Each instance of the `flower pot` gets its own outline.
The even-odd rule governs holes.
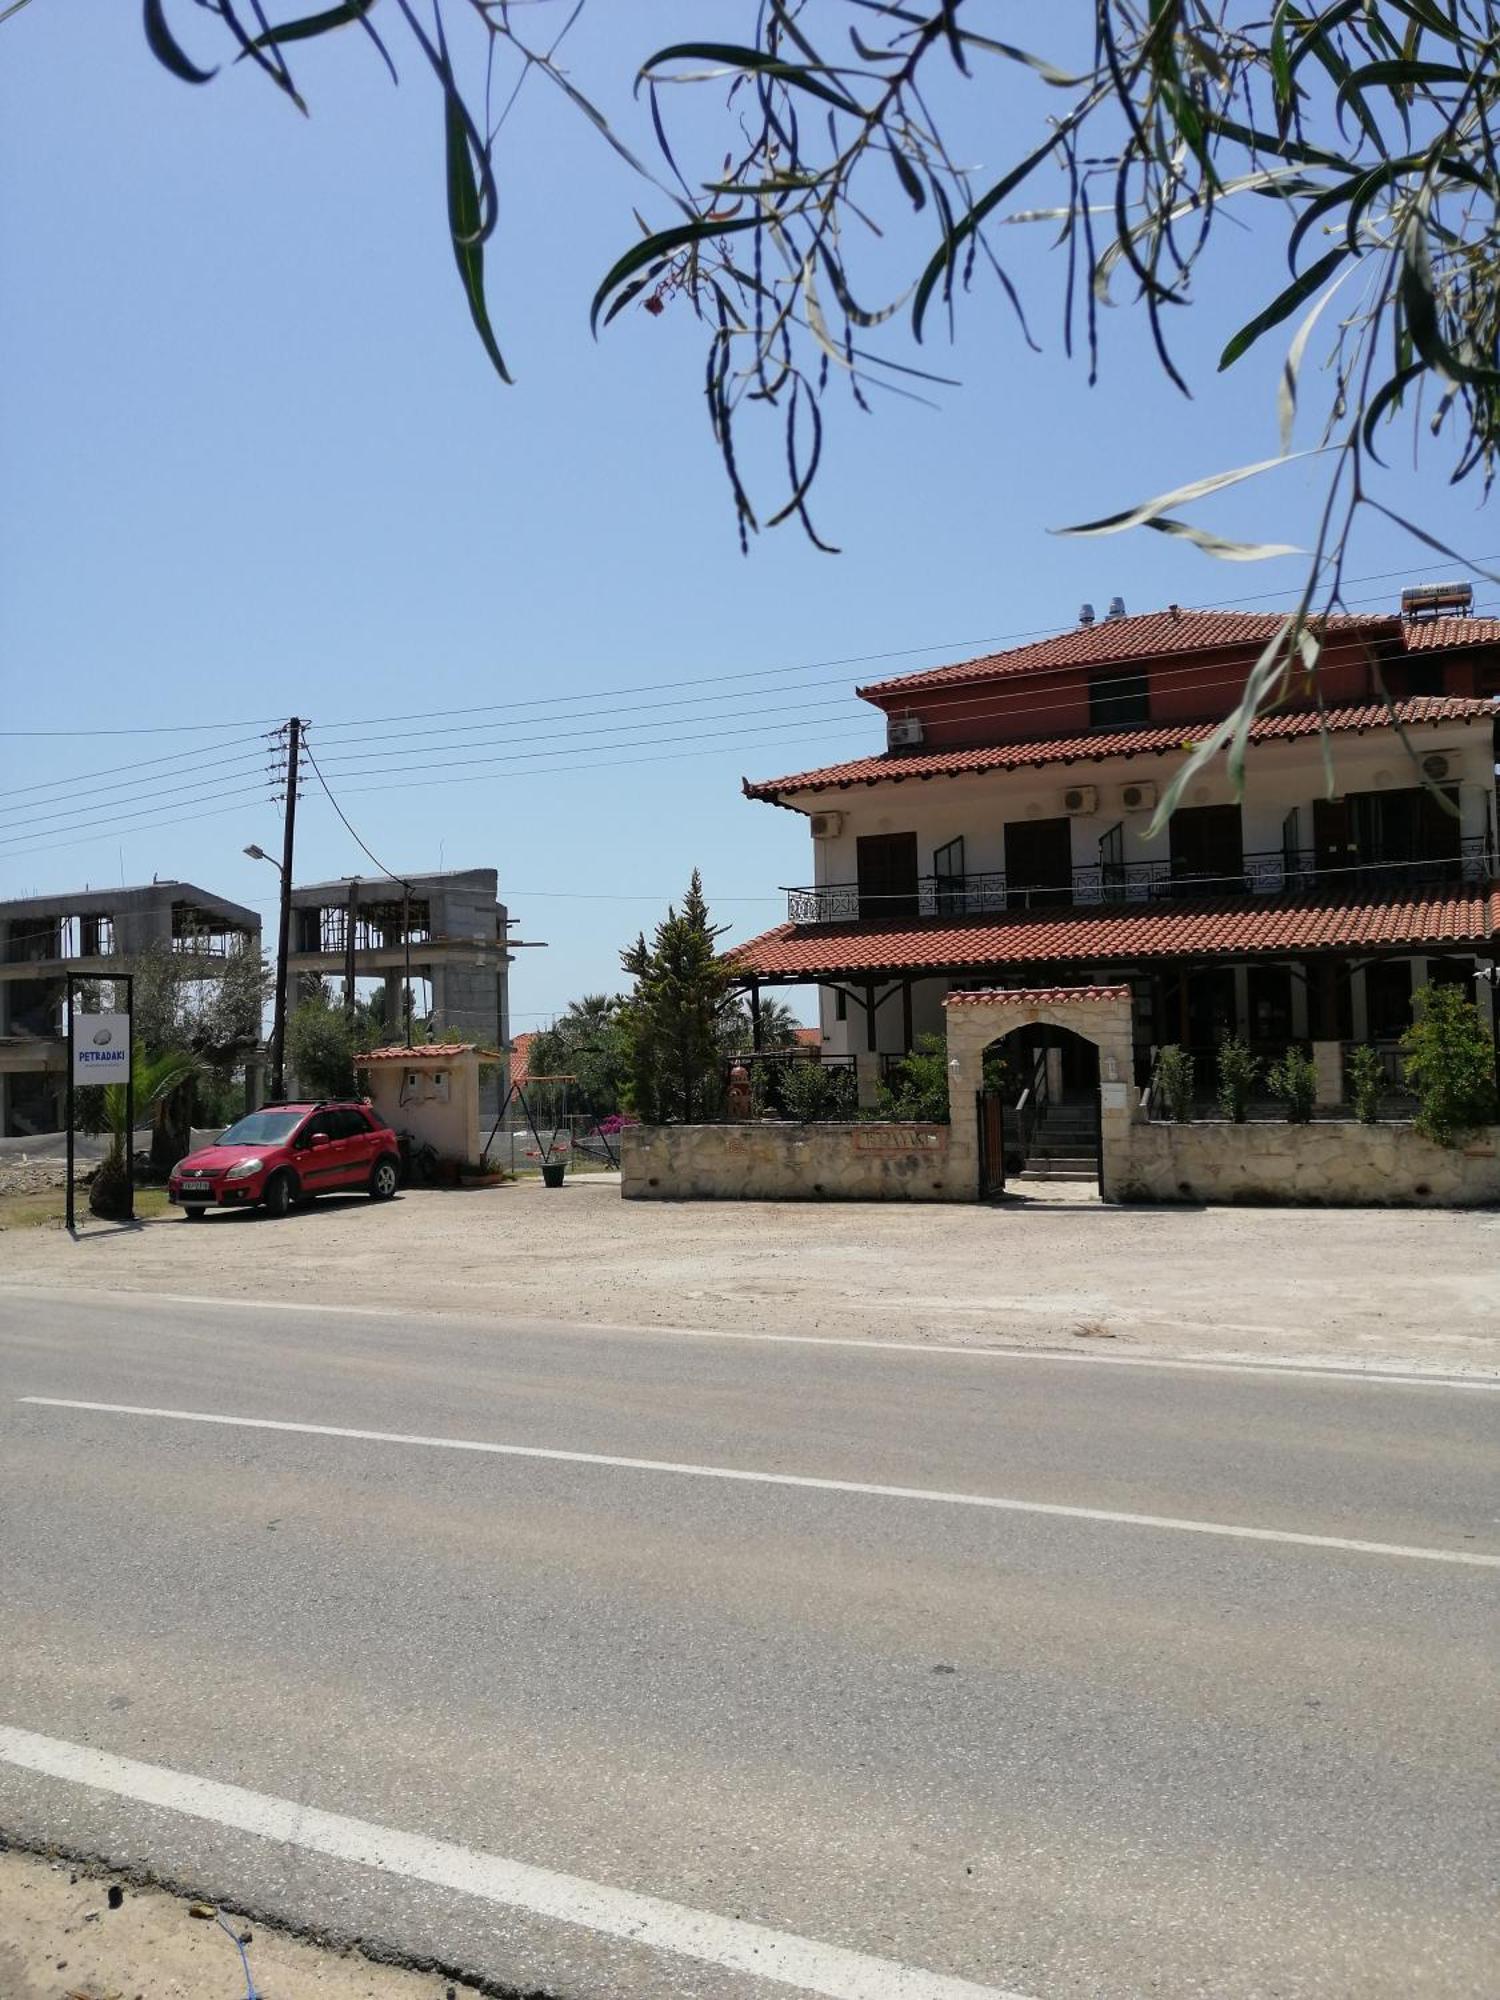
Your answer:
[[[549,1162],[543,1162],[542,1169],[544,1187],[555,1189],[563,1187],[566,1168],[565,1162]]]

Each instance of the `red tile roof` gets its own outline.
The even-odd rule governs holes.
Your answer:
[[[1068,667],[1090,667],[1266,644],[1283,625],[1283,613],[1169,609],[1121,619],[1106,619],[1088,627],[1077,627],[1034,643],[974,660],[869,684],[856,691],[865,698],[881,698],[965,683]],[[1397,615],[1336,614],[1325,622],[1328,635],[1372,640],[1399,639],[1409,652],[1500,642],[1500,620],[1488,618],[1443,618],[1404,621]]]
[[[529,1051],[536,1031],[530,1031],[512,1035],[511,1041],[512,1051],[510,1069],[511,1085],[520,1085],[529,1081]]]
[[[923,753],[884,753],[761,782],[742,781],[745,797],[779,803],[785,793],[968,774],[1152,754],[1164,756],[1205,739],[1217,725],[1203,722]],[[1392,719],[1406,727],[1495,719],[1497,709],[1489,699],[1422,695],[1387,704],[1375,702],[1324,711],[1306,710],[1264,716],[1251,725],[1250,741],[1260,742],[1316,735],[1321,726],[1340,732],[1392,727]]]
[[[1000,1003],[1021,1005],[1062,1004],[1109,1000],[1130,1000],[1132,991],[1128,985],[1091,985],[1085,986],[1008,989],[954,990],[944,997],[944,1006]]]
[[[392,1045],[360,1053],[356,1058],[356,1066],[360,1067],[373,1062],[397,1062],[451,1057],[479,1052],[479,1045],[472,1042],[453,1044],[424,1044],[407,1047],[403,1045]]]
[[[1243,899],[1195,904],[1166,902],[1123,909],[1117,906],[1021,912],[994,919],[897,921],[811,926],[781,925],[727,954],[738,971],[783,979],[952,971],[1042,963],[1118,964],[1171,958],[1302,954],[1328,950],[1409,949],[1465,943],[1494,947],[1500,940],[1500,888],[1416,894],[1367,903],[1297,898]]]

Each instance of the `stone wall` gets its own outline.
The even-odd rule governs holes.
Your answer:
[[[1487,1128],[1462,1147],[1442,1148],[1416,1134],[1410,1123],[1388,1122],[1367,1126],[1352,1121],[1318,1121],[1305,1125],[1201,1121],[1187,1124],[1137,1123],[1130,1125],[1111,1165],[1116,1199],[1369,1205],[1474,1206],[1500,1202],[1500,1128]]]
[[[622,1131],[622,1195],[627,1199],[689,1199],[973,1201],[974,1181],[952,1171],[950,1129],[945,1125],[905,1123],[809,1124],[768,1122],[703,1126],[629,1126]]]

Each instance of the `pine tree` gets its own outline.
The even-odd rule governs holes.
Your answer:
[[[718,1113],[721,1094],[720,1053],[723,1017],[732,1010],[731,971],[717,953],[716,941],[726,927],[712,925],[699,873],[695,868],[680,911],[671,905],[648,946],[643,932],[621,956],[622,966],[635,979],[635,988],[622,1013],[628,1037],[631,1100],[636,1113],[647,1122],[699,1122]]]

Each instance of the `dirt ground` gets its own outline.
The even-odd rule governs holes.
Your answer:
[[[1500,1212],[1112,1207],[1067,1199],[996,1207],[622,1202],[614,1176],[572,1177],[560,1191],[530,1181],[475,1191],[411,1191],[390,1205],[331,1198],[276,1223],[254,1212],[222,1214],[189,1227],[174,1213],[130,1230],[88,1221],[74,1242],[56,1228],[0,1235],[0,1284],[293,1301],[611,1324],[904,1341],[1162,1351],[1226,1358],[1347,1362],[1500,1373]]]
[[[118,1884],[119,1907],[110,1908],[112,1877],[93,1875],[69,1863],[0,1851],[0,1994],[7,2000],[204,2000],[204,1996],[243,1994],[246,1984],[238,1947],[205,1906],[127,1883]],[[236,1936],[250,1939],[244,1949],[258,2000],[474,2000],[476,1988],[454,1984],[438,1974],[421,1974],[372,1963],[357,1953],[325,1950],[257,1925],[235,1920],[224,1913]]]

